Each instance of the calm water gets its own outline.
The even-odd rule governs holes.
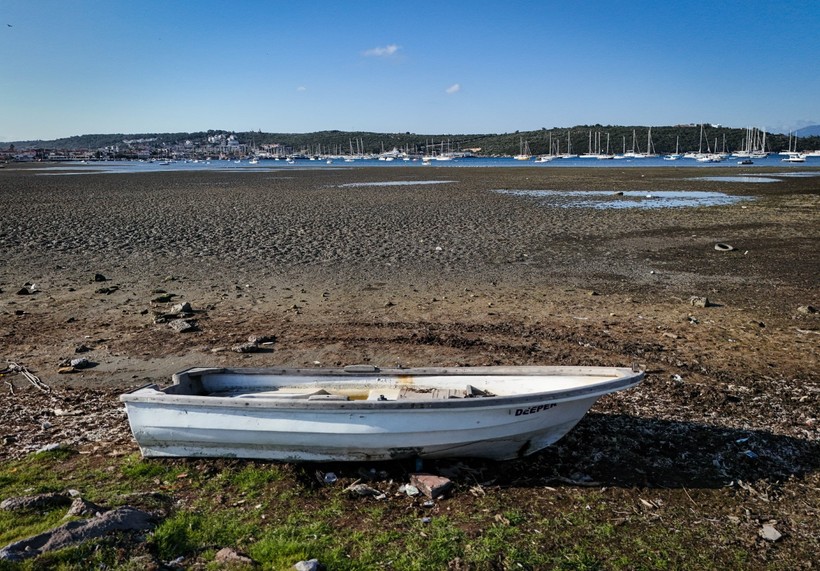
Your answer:
[[[359,167],[381,167],[385,168],[408,167],[427,169],[470,167],[503,167],[516,168],[529,167],[543,169],[574,167],[597,168],[620,168],[662,167],[673,169],[678,167],[717,168],[735,167],[749,179],[749,171],[764,166],[782,168],[784,172],[781,176],[787,176],[791,168],[812,166],[820,167],[820,157],[810,157],[803,163],[783,163],[779,155],[771,155],[764,159],[755,159],[753,165],[738,165],[736,159],[717,163],[702,163],[689,159],[667,161],[660,157],[640,159],[603,160],[578,158],[572,159],[558,159],[545,163],[537,163],[533,161],[520,161],[509,158],[469,158],[446,161],[432,161],[428,166],[419,161],[403,161],[357,160],[350,162],[336,159],[332,161],[299,159],[291,164],[283,160],[262,159],[256,164],[250,164],[246,159],[240,162],[220,160],[193,162],[173,162],[166,164],[132,161],[112,161],[83,163],[71,162],[41,167],[45,174],[75,174],[79,171],[114,173],[173,171],[229,171],[258,172],[301,169],[347,169]],[[802,176],[820,173],[807,173],[795,170],[794,175]]]
[[[751,197],[728,195],[720,192],[702,191],[625,191],[617,194],[613,191],[566,191],[544,190],[516,190],[502,189],[494,192],[534,199],[549,207],[570,208],[617,209],[652,209],[728,205],[750,200]]]

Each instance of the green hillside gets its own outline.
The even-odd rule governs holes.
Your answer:
[[[432,134],[325,131],[306,133],[235,132],[216,130],[186,133],[88,134],[48,141],[19,141],[1,144],[0,149],[7,149],[11,144],[18,150],[36,148],[59,150],[98,149],[125,145],[124,141],[138,141],[140,145],[156,148],[184,144],[187,140],[197,144],[207,141],[208,136],[233,133],[241,143],[253,146],[278,143],[299,150],[305,149],[315,152],[348,152],[350,148],[368,153],[375,153],[396,148],[422,151],[427,144],[442,145],[451,150],[481,149],[476,154],[485,155],[512,155],[518,153],[523,140],[527,142],[532,154],[545,154],[549,152],[550,139],[562,153],[567,152],[568,139],[574,153],[585,153],[589,148],[590,138],[600,141],[602,151],[606,151],[607,137],[612,154],[633,149],[633,134],[635,143],[634,151],[647,152],[649,126],[579,125],[499,134]],[[735,151],[742,148],[747,132],[746,128],[734,128],[705,126],[702,139],[700,125],[651,127],[651,139],[654,151],[661,154],[674,152],[677,144],[681,152],[701,149]],[[766,150],[774,152],[788,149],[789,136],[781,134],[766,134]],[[820,135],[798,139],[798,150],[815,149],[820,148]]]

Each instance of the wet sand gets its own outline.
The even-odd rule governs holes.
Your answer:
[[[60,358],[70,357],[75,345],[93,342],[99,367],[72,377],[105,383],[134,376],[166,377],[173,371],[150,366],[151,361],[171,355],[203,363],[253,360],[253,364],[347,364],[364,360],[378,364],[432,365],[590,361],[586,353],[492,356],[471,349],[439,351],[408,343],[386,351],[364,341],[332,352],[324,340],[308,350],[299,341],[315,329],[327,328],[343,338],[355,329],[365,339],[392,323],[479,327],[494,323],[586,326],[592,332],[623,328],[625,336],[649,335],[653,342],[668,328],[699,338],[707,327],[692,327],[688,315],[731,329],[726,320],[758,337],[765,322],[765,338],[783,334],[785,356],[776,351],[770,359],[790,361],[795,373],[810,375],[816,368],[816,352],[806,350],[790,359],[794,346],[816,347],[816,335],[794,332],[817,329],[816,316],[798,312],[798,306],[818,305],[820,177],[782,177],[778,183],[703,181],[703,169],[368,168],[229,173],[92,174],[45,176],[30,168],[0,170],[0,257],[0,312],[6,358],[24,362],[51,377]],[[751,198],[733,205],[695,208],[627,209],[566,208],[497,190],[603,190],[619,201],[618,191],[711,190]],[[171,305],[153,302],[160,289],[175,295],[174,302],[190,302],[199,331],[179,335],[153,318]],[[218,350],[260,330],[280,336],[280,344],[271,355],[237,356]],[[712,330],[698,346],[732,361],[746,348],[756,356],[762,347],[727,341]],[[592,359],[604,363],[630,364],[640,355],[617,353]],[[691,296],[707,296],[715,307],[694,309],[688,302]],[[738,168],[709,169],[709,176],[738,175]],[[25,283],[36,284],[36,294],[17,294]],[[716,251],[715,243],[730,243],[735,251]],[[108,281],[93,281],[101,273]]]

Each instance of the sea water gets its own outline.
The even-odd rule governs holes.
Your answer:
[[[705,169],[734,167],[742,171],[744,177],[753,176],[749,172],[757,167],[776,166],[785,170],[782,176],[788,176],[789,170],[803,167],[820,166],[820,157],[808,157],[805,163],[782,163],[780,155],[770,155],[763,159],[754,159],[754,165],[738,165],[736,160],[729,160],[719,163],[703,163],[688,159],[668,161],[660,157],[638,159],[604,160],[576,158],[568,159],[556,159],[543,163],[537,163],[533,160],[521,161],[507,157],[499,158],[463,158],[444,161],[432,161],[428,164],[418,160],[380,161],[376,159],[359,159],[349,162],[337,159],[331,162],[300,159],[290,162],[282,160],[262,159],[252,165],[248,160],[236,161],[231,160],[150,162],[146,161],[110,161],[70,162],[40,167],[44,174],[109,173],[122,173],[176,171],[262,172],[313,169],[350,169],[360,167],[440,169],[440,168],[479,167],[536,168],[545,170],[570,167],[623,169],[660,167],[672,169],[679,167],[693,167]],[[793,170],[796,176],[820,175],[820,172]]]
[[[753,199],[745,196],[734,196],[719,192],[701,191],[625,191],[621,192],[607,191],[577,191],[496,189],[497,193],[523,197],[537,200],[545,206],[564,208],[621,209],[635,208],[646,209],[692,207],[729,205]]]

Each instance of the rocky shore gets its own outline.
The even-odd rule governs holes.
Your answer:
[[[533,481],[622,488],[627,496],[647,487],[667,504],[692,500],[677,492],[696,490],[695,503],[746,542],[759,568],[778,561],[807,562],[818,546],[820,350],[820,176],[772,176],[777,182],[703,180],[704,169],[530,168],[352,168],[235,173],[65,174],[9,166],[0,172],[0,364],[4,405],[0,409],[0,461],[15,460],[48,446],[64,446],[88,455],[124,455],[136,452],[117,395],[145,383],[167,384],[172,373],[189,366],[341,366],[357,363],[394,366],[559,365],[638,365],[648,372],[639,388],[603,399],[562,445],[522,464],[516,476],[499,469],[495,479],[520,488]],[[618,192],[716,191],[748,199],[723,206],[683,208],[579,208],[560,192],[550,200],[510,191],[607,191],[600,201],[629,200]],[[758,534],[763,524],[775,527],[782,536],[772,542]],[[710,176],[737,176],[738,168],[708,169]],[[21,374],[25,367],[42,385]]]

